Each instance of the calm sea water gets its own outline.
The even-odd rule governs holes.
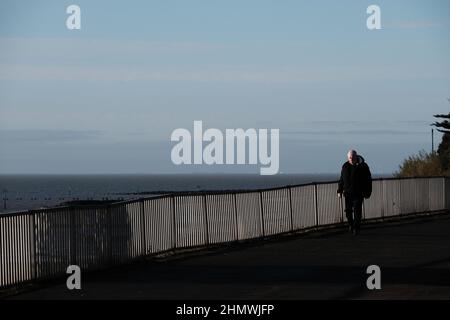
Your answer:
[[[32,209],[51,207],[67,201],[80,200],[130,199],[155,194],[160,194],[177,191],[228,190],[257,189],[324,181],[334,181],[338,179],[338,174],[304,174],[290,175],[284,174],[273,176],[247,175],[226,175],[0,175],[0,190],[1,200],[0,213],[11,212]]]

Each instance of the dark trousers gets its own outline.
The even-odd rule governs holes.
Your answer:
[[[345,194],[345,211],[348,222],[351,227],[355,230],[359,230],[361,221],[362,213],[362,209],[363,197],[359,195],[351,194]]]

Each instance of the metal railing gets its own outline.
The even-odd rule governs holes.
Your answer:
[[[346,221],[342,203],[336,195],[337,182],[308,184],[261,190],[229,192],[186,193],[139,199],[102,206],[61,207],[0,215],[0,288],[38,280],[54,278],[64,275],[69,265],[79,265],[83,271],[99,269],[124,263],[143,257],[181,248],[199,247],[265,237],[328,225],[338,225]],[[364,202],[363,220],[367,220],[425,212],[441,211],[450,209],[450,178],[440,177],[374,180],[372,197]]]

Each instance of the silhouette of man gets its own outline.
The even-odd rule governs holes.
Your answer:
[[[355,150],[349,150],[347,155],[348,161],[343,164],[337,192],[340,198],[344,193],[345,201],[345,209],[346,215],[349,225],[349,231],[356,235],[359,233],[362,213],[362,205],[364,198],[368,199],[370,197],[372,190],[372,182],[371,173],[369,167],[362,156],[358,155]]]

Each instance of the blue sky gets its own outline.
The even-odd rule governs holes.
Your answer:
[[[175,166],[170,159],[170,133],[178,127],[192,130],[193,120],[202,120],[206,128],[280,128],[280,171],[285,173],[338,172],[348,148],[356,148],[365,158],[375,173],[392,173],[404,158],[422,149],[431,150],[430,125],[435,113],[449,113],[450,102],[450,3],[445,1],[117,1],[14,1],[0,2],[0,173],[114,173],[259,172],[259,166]],[[82,30],[68,30],[65,26],[67,5],[76,4],[81,8]],[[372,4],[380,5],[382,30],[369,31],[366,27],[366,7]]]

